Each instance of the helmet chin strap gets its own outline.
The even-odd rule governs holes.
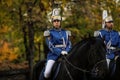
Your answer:
[[[113,28],[108,28],[109,31],[113,30]]]
[[[54,27],[55,30],[61,30],[61,27],[58,28]]]
[[[110,31],[114,29],[111,27],[106,27],[105,25],[105,29],[108,31]]]

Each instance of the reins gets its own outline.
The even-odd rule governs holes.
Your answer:
[[[65,63],[65,61],[69,64],[70,65],[74,68],[78,70],[83,72],[84,74],[85,79],[86,77],[85,73],[86,75],[86,71],[87,73],[91,71],[88,71],[75,66],[71,63],[69,62],[65,56],[62,57],[64,57],[64,61],[65,59],[64,64],[64,65],[68,75],[69,75],[70,79],[70,80],[74,80],[71,74],[70,73],[70,72],[67,67]]]
[[[64,65],[68,75],[69,75],[70,79],[73,80],[74,80],[71,75],[70,72],[67,67],[65,63],[66,62],[70,65],[75,69],[83,72],[85,77],[85,73],[90,73],[91,71],[86,70],[73,65],[74,64],[70,63],[66,57],[67,56],[63,56],[63,57],[65,61],[64,60]],[[93,66],[93,69],[99,64],[107,60],[102,60],[98,62]]]
[[[73,64],[69,62],[65,56],[63,56],[66,62],[70,65],[77,70],[84,72],[91,72],[86,70],[73,65]]]

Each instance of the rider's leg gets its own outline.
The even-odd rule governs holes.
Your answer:
[[[110,63],[112,59],[114,59],[115,56],[114,53],[109,53],[106,55],[106,59],[107,63],[109,69],[110,67]]]
[[[110,59],[106,59],[107,63],[107,66],[109,70]]]
[[[44,76],[45,78],[49,78],[51,73],[52,68],[55,62],[55,60],[48,60],[45,68]]]

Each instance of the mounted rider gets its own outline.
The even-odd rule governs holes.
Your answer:
[[[62,29],[61,25],[62,19],[62,17],[58,15],[53,15],[52,17],[52,21],[51,19],[53,26],[53,28],[49,30],[45,31],[44,30],[44,35],[46,38],[46,42],[49,49],[49,51],[47,57],[47,62],[45,68],[44,74],[44,78],[39,80],[46,80],[51,77],[50,74],[51,76],[51,71],[54,64],[58,59],[60,56],[61,55],[69,54],[67,53],[70,51],[71,47],[71,42],[70,40],[71,32],[67,30]]]
[[[118,55],[120,55],[120,50],[117,51],[117,49],[120,49],[120,33],[118,31],[114,30],[113,31],[114,24],[113,26],[113,21],[112,16],[109,16],[104,19],[105,24],[104,28],[98,31],[95,31],[94,36],[98,37],[103,39],[106,45],[107,49],[107,56],[106,54],[108,66],[109,68],[109,64],[111,60],[113,60],[117,59]]]

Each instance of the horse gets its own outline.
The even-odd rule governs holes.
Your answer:
[[[103,40],[95,37],[87,37],[89,38],[85,38],[81,40],[77,43],[75,44],[71,50],[68,55],[64,56],[63,56],[54,64],[51,76],[52,77],[48,80],[103,80],[106,75],[108,71],[106,59],[106,47]],[[45,60],[41,61],[35,66],[35,67],[33,72],[36,73],[33,77],[35,78],[32,80],[39,80],[39,76],[40,77],[42,73],[43,75],[44,68],[46,61]]]

